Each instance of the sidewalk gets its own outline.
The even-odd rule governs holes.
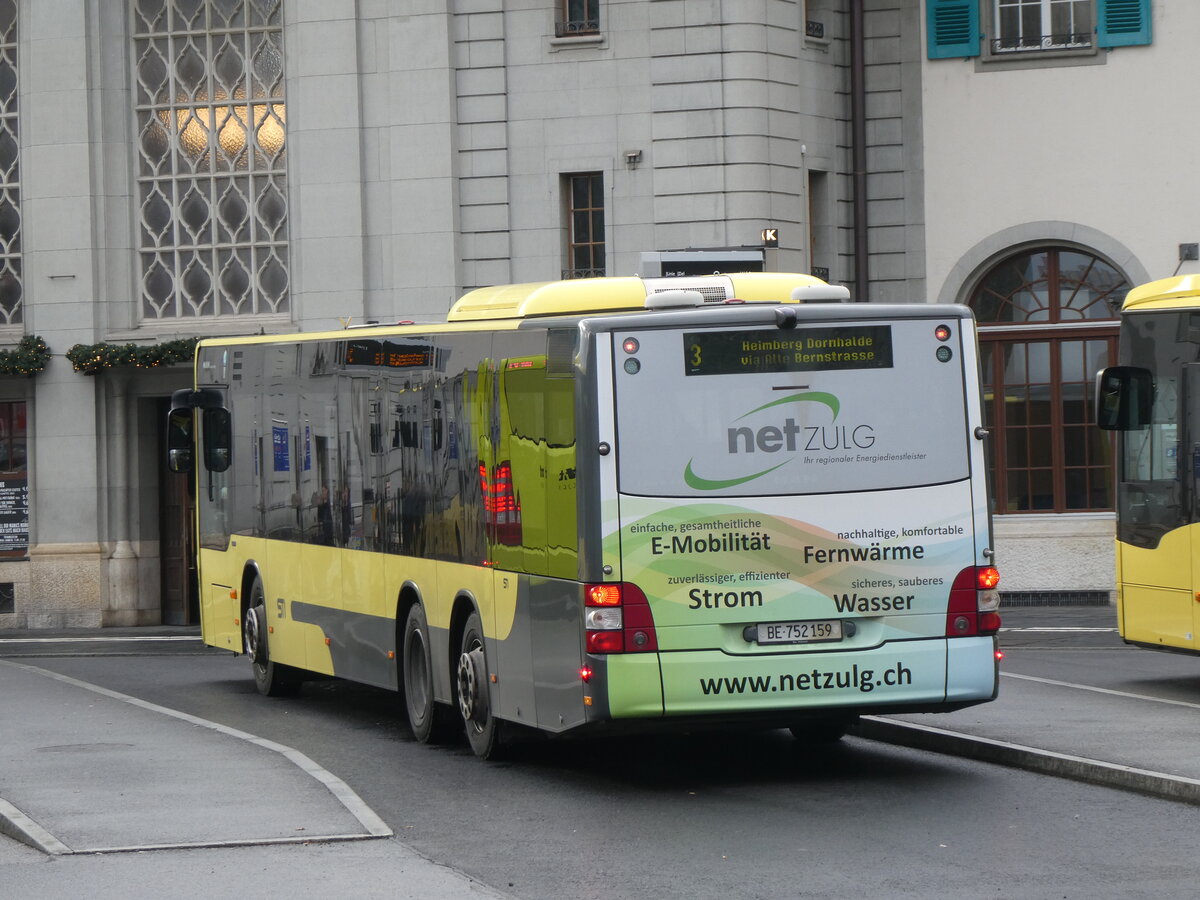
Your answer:
[[[1011,648],[1008,660],[1000,662],[1001,680],[998,700],[949,714],[886,716],[865,718],[854,731],[859,736],[1116,787],[1200,805],[1200,754],[1196,754],[1196,734],[1200,732],[1200,689],[1193,698],[1166,699],[1136,690],[1113,690],[1036,677],[1013,671],[1024,631],[1037,631],[1038,649],[1059,648],[1080,650],[1081,642],[1106,649],[1126,650],[1115,630],[1115,610],[1111,607],[1087,608],[1034,608],[1005,610],[1004,621],[1010,631],[1001,633],[1001,645]],[[1129,648],[1131,664],[1148,673],[1168,666],[1179,675],[1168,679],[1183,684],[1195,673],[1200,674],[1200,659]]]
[[[403,896],[424,897],[500,896],[464,875],[427,860],[395,841],[390,828],[342,781],[299,752],[249,734],[17,662],[0,660],[0,717],[6,738],[0,742],[0,832],[55,857],[204,848],[222,849],[285,845],[311,849],[312,853],[289,852],[288,878],[302,880],[307,865],[317,877],[337,864],[331,847],[364,841],[386,845],[374,850],[349,848],[341,856],[349,859],[385,856],[393,872],[402,878]]]

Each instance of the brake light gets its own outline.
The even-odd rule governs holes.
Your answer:
[[[998,612],[1000,597],[996,588],[1000,578],[998,570],[992,566],[982,567],[971,566],[962,570],[954,580],[948,602],[945,633],[947,637],[986,635],[994,634],[1000,629],[1001,619]]]
[[[481,462],[479,469],[487,532],[490,540],[503,545],[518,546],[522,543],[522,529],[520,504],[515,494],[512,467],[508,460],[495,467],[493,477],[489,480],[487,467]]]
[[[624,652],[623,634],[619,631],[596,631],[588,630],[587,635],[587,649],[589,653],[600,654],[612,654]]]
[[[588,653],[603,654],[658,651],[657,637],[651,609],[644,593],[633,583],[585,584],[584,592],[586,649]]]
[[[499,518],[515,512],[519,508],[516,501],[512,480],[512,468],[508,462],[503,462],[497,468],[493,491],[494,510]]]

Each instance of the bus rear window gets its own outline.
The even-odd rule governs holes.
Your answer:
[[[834,493],[894,489],[962,480],[969,476],[961,323],[955,319],[948,337],[937,333],[938,324],[924,318],[885,322],[772,329],[653,331],[614,334],[620,487],[621,492],[649,496],[753,496]]]

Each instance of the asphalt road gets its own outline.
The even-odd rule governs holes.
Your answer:
[[[386,692],[338,682],[308,684],[297,699],[269,700],[256,695],[245,661],[184,642],[5,643],[0,635],[0,654],[293,746],[343,779],[419,854],[457,868],[510,896],[524,898],[727,897],[1193,897],[1191,835],[1200,811],[1187,805],[858,738],[816,752],[801,749],[784,733],[531,744],[507,764],[482,764],[463,743],[435,748],[413,742]],[[1125,649],[1112,630],[1111,610],[1008,611],[1006,672],[1154,691],[1200,699],[1200,660]],[[179,872],[214,870],[217,866],[278,864],[285,889],[288,850],[172,852]],[[343,891],[371,880],[370,852],[328,850],[332,870],[347,871]],[[108,861],[145,886],[170,870],[162,856]],[[14,859],[0,851],[0,885],[18,884],[30,851],[20,848]],[[54,863],[77,867],[86,885],[86,857]],[[174,760],[180,778],[188,777],[189,759]],[[944,727],[953,727],[953,715],[938,717]],[[359,865],[337,867],[353,854]]]

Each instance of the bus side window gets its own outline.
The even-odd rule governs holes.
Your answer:
[[[1096,394],[1096,423],[1101,429],[1121,431],[1140,430],[1150,424],[1155,394],[1153,379],[1150,372],[1144,368],[1125,366],[1113,366],[1104,369],[1097,375]]]
[[[211,472],[224,472],[230,467],[232,453],[232,436],[231,419],[228,410],[221,408],[203,409],[203,437],[205,466]]]
[[[168,467],[171,472],[182,474],[191,472],[193,464],[193,439],[192,430],[193,424],[192,409],[177,408],[171,410],[168,416],[167,445],[168,453]]]

